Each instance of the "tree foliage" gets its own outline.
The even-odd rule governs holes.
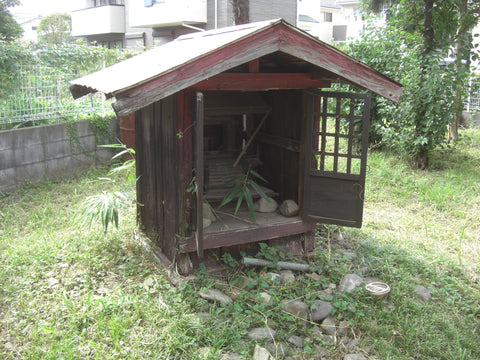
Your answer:
[[[71,16],[66,13],[54,13],[46,16],[42,18],[37,29],[38,40],[40,44],[55,45],[60,45],[71,41]]]
[[[23,30],[21,26],[14,20],[12,16],[8,9],[9,8],[20,4],[20,0],[0,0],[0,39],[4,38],[3,39],[7,41],[11,41],[18,38],[23,34]]]
[[[0,98],[5,97],[8,92],[12,91],[19,77],[20,71],[20,64],[24,63],[31,55],[31,53],[26,46],[20,43],[7,41],[0,39]]]
[[[0,39],[0,97],[4,97],[15,89],[15,83],[18,78],[20,71],[20,65],[25,64],[33,65],[37,64],[54,67],[59,71],[80,76],[96,71],[132,56],[136,53],[135,52],[124,50],[89,46],[83,43],[64,43],[60,45],[46,45],[38,48],[31,44],[25,44],[21,42],[10,42]]]
[[[462,104],[462,93],[470,69],[464,65],[471,57],[471,38],[463,36],[471,29],[478,19],[476,2],[468,0],[408,0],[384,1],[364,0],[364,5],[371,10],[385,3],[391,4],[387,23],[382,26],[368,26],[359,41],[349,44],[347,51],[405,85],[400,104],[396,105],[376,96],[374,101],[372,129],[373,133],[372,140],[389,145],[402,145],[415,161],[415,165],[420,168],[427,168],[429,153],[438,146],[445,143],[447,126],[451,123]],[[463,51],[455,63],[446,59],[455,55],[452,51],[454,45],[462,39],[470,42],[462,46]],[[458,15],[462,1],[466,7],[466,13],[461,19]]]

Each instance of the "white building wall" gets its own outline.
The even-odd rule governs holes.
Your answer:
[[[184,24],[196,25],[197,24],[206,24],[207,20],[207,0],[197,0],[193,1],[187,0],[166,0],[156,3],[146,8],[143,1],[130,2],[128,17],[130,27],[161,27],[176,26]]]

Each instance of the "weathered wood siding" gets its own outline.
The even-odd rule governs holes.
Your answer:
[[[178,234],[181,236],[189,236],[192,228],[192,199],[193,193],[188,191],[191,184],[193,173],[193,136],[194,132],[193,107],[193,101],[194,91],[182,91],[177,94],[177,128],[179,133],[177,137],[178,149],[178,179],[177,194],[178,204],[177,213],[179,224]]]
[[[178,186],[177,173],[177,138],[176,134],[177,122],[177,105],[176,96],[171,96],[144,108],[136,113],[136,130],[135,135],[137,166],[137,174],[140,178],[137,184],[138,220],[140,225],[170,259],[173,259],[175,250],[175,240],[178,227],[178,210],[177,190]]]

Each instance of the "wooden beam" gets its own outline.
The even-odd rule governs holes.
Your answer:
[[[256,91],[282,89],[317,89],[330,87],[331,82],[325,80],[313,79],[311,75],[307,73],[222,73],[200,82],[192,86],[192,89],[204,91],[211,90],[225,90]]]
[[[259,73],[260,71],[260,63],[258,58],[249,62],[249,72],[252,73]]]
[[[275,239],[282,237],[299,234],[314,230],[315,226],[311,223],[298,220],[298,221],[253,228],[249,228],[206,234],[204,234],[203,243],[204,249],[210,249],[244,244]],[[192,237],[184,238],[179,241],[179,251],[182,253],[197,251],[195,239],[192,235]]]

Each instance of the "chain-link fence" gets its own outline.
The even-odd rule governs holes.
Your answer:
[[[469,90],[465,99],[464,104],[464,110],[470,112],[480,112],[480,81],[479,77],[474,79],[469,80]]]
[[[55,68],[38,65],[22,65],[16,88],[11,90],[8,95],[0,99],[0,130],[24,126],[28,126],[60,122],[62,117],[68,118],[95,113],[103,114],[106,109],[110,109],[110,105],[106,103],[103,94],[95,94],[74,100],[69,90],[69,81],[78,77],[78,75],[59,70]]]

